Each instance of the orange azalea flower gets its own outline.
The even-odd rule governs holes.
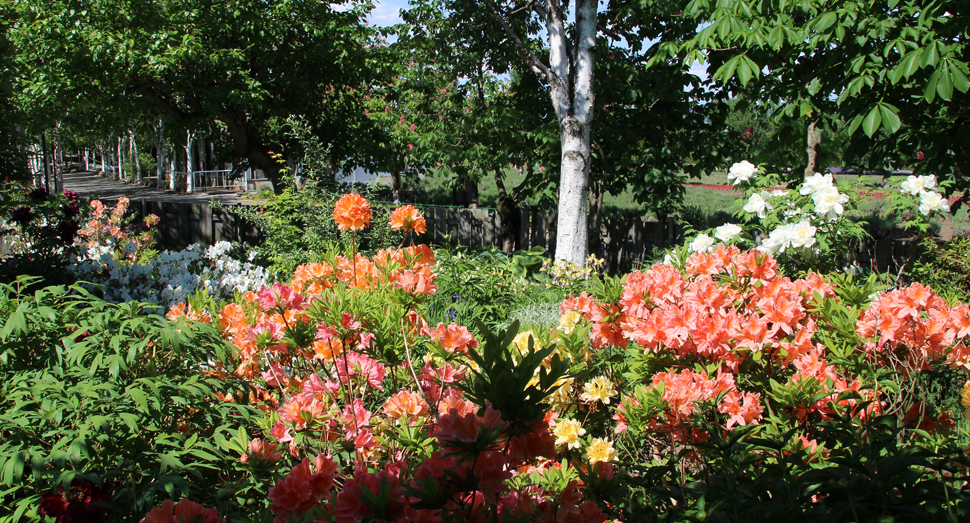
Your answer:
[[[336,203],[333,216],[340,230],[344,231],[351,230],[357,230],[365,228],[369,223],[371,219],[372,213],[370,206],[366,199],[354,193],[348,193],[341,197]]]
[[[427,416],[429,412],[429,407],[423,398],[416,393],[406,390],[402,390],[391,396],[384,404],[383,409],[388,418],[396,420],[405,416],[414,417],[420,417]]]
[[[394,210],[391,215],[389,224],[393,230],[413,231],[417,234],[424,234],[427,230],[426,220],[414,206],[409,205],[405,205]]]
[[[473,348],[477,348],[478,344],[469,330],[465,327],[453,322],[447,327],[443,323],[439,323],[437,327],[431,330],[430,335],[441,343],[443,348],[450,353],[467,354],[469,346]]]

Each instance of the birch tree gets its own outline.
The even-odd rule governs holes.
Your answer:
[[[561,141],[561,159],[556,246],[555,259],[581,264],[585,261],[587,251],[587,196],[591,159],[590,134],[593,119],[594,97],[593,85],[597,26],[597,0],[576,0],[571,3],[560,0],[544,0],[526,3],[495,0],[483,0],[515,46],[529,68],[549,85],[552,104],[558,121]],[[510,18],[516,12],[524,9],[537,15],[546,34],[548,50],[548,61],[541,60],[512,24]],[[609,9],[609,0],[602,1],[602,9]]]

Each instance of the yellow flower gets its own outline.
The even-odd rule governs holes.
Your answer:
[[[578,311],[570,310],[561,316],[559,320],[559,330],[565,334],[570,334],[575,328],[577,324],[582,317]]]
[[[557,388],[547,397],[546,402],[550,404],[561,404],[563,405],[571,403],[572,399],[573,378],[562,378],[553,385]]]
[[[608,462],[613,461],[616,457],[616,452],[611,443],[611,442],[601,438],[594,438],[586,450],[586,458],[589,460],[590,464],[595,464],[598,462]]]
[[[610,398],[616,394],[613,384],[605,376],[600,376],[588,382],[584,385],[584,391],[579,398],[586,402],[591,402],[600,401],[607,406],[610,402]]]
[[[529,339],[532,338],[534,350],[538,350],[542,347],[539,341],[531,330],[527,330],[516,335],[512,342],[516,346],[520,353],[524,355],[528,353]]]
[[[578,448],[582,442],[578,439],[587,432],[583,429],[578,421],[571,419],[566,419],[558,421],[556,427],[552,430],[556,438],[555,445],[565,445],[569,448]]]

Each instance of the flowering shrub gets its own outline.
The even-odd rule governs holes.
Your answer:
[[[781,263],[790,270],[812,270],[823,271],[842,270],[852,265],[854,250],[866,234],[861,224],[851,218],[859,216],[855,206],[862,199],[858,187],[837,187],[831,174],[815,174],[806,178],[797,189],[785,188],[778,174],[765,174],[747,161],[733,165],[728,176],[734,185],[746,188],[744,204],[736,216],[745,220],[742,224],[728,223],[713,230],[713,237],[708,233],[699,234],[689,243],[688,252],[710,251],[718,242],[726,244],[743,244],[776,255]],[[892,210],[909,212],[910,219],[903,225],[925,233],[928,227],[928,217],[936,213],[949,211],[946,201],[936,190],[936,181],[934,176],[910,176],[892,196]]]
[[[90,202],[91,212],[90,219],[78,232],[78,242],[88,248],[88,256],[94,259],[100,259],[103,254],[110,254],[117,263],[128,264],[143,260],[152,254],[146,251],[154,246],[154,232],[151,228],[159,222],[159,218],[153,214],[144,217],[141,223],[134,222],[132,216],[128,216],[127,212],[130,201],[127,197],[121,197],[110,212],[106,212],[107,208],[98,199]]]
[[[211,247],[203,248],[198,244],[194,244],[181,251],[165,251],[150,259],[129,263],[120,262],[107,251],[97,256],[101,249],[91,248],[83,251],[87,254],[73,258],[68,268],[79,280],[101,285],[106,300],[114,303],[134,300],[147,302],[168,307],[187,300],[189,296],[203,290],[214,300],[231,300],[236,294],[256,290],[267,284],[271,276],[269,271],[252,263],[252,252],[249,261],[240,261],[231,256],[232,245],[228,242],[219,242]]]

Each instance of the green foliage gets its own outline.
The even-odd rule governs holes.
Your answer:
[[[927,285],[945,297],[951,300],[956,299],[963,303],[970,303],[970,238],[964,237],[945,243],[940,243],[933,240],[927,240],[922,243],[923,254],[905,275],[910,279]]]
[[[0,215],[5,219],[0,228],[0,234],[12,252],[12,256],[0,265],[0,283],[10,283],[22,274],[44,277],[50,284],[63,283],[72,280],[65,269],[71,254],[77,254],[73,242],[82,221],[80,202],[63,194],[46,194],[42,188],[15,187],[0,190]]]
[[[500,412],[503,420],[509,424],[509,431],[512,435],[528,432],[532,424],[541,420],[549,407],[543,401],[553,392],[555,383],[568,373],[568,363],[555,354],[555,345],[536,350],[534,341],[530,336],[527,350],[523,352],[513,349],[512,343],[520,327],[516,321],[507,329],[493,333],[481,322],[478,326],[483,338],[479,352],[469,347],[469,356],[479,368],[470,370],[475,376],[470,384],[461,386],[470,401],[474,402],[483,413],[487,405]],[[550,364],[544,365],[544,359],[551,356]],[[534,376],[538,378],[536,384],[531,384]]]
[[[509,256],[496,251],[487,251],[476,254],[462,250],[450,251],[440,248],[436,252],[437,265],[435,282],[438,289],[429,301],[428,320],[431,324],[456,322],[462,325],[469,325],[478,320],[490,326],[503,324],[507,325],[512,312],[527,301],[529,292],[536,288],[538,282],[514,274]]]
[[[246,397],[246,391],[238,382],[211,377],[208,372],[231,362],[231,349],[216,330],[205,324],[183,321],[172,323],[155,314],[142,314],[150,305],[136,302],[114,305],[99,300],[80,287],[47,287],[30,294],[22,291],[34,281],[24,278],[0,288],[0,420],[0,522],[16,522],[17,514],[37,518],[37,497],[59,486],[68,487],[75,478],[85,478],[109,493],[111,517],[125,520],[142,516],[162,499],[188,497],[224,509],[224,502],[216,493],[238,456],[213,443],[213,438],[248,420],[256,412],[249,407],[216,399],[217,393]]]
[[[631,467],[621,481],[597,492],[634,521],[890,521],[961,521],[970,515],[970,505],[963,492],[969,462],[962,449],[952,443],[931,443],[923,446],[910,444],[912,432],[897,428],[895,417],[885,416],[860,421],[846,414],[823,424],[830,451],[823,454],[800,448],[794,432],[770,435],[755,425],[725,435],[713,430],[709,441],[695,445],[704,451],[705,460],[701,463],[689,461],[690,447],[678,454],[665,456],[651,464]]]

